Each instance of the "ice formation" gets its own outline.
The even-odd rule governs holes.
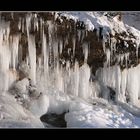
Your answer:
[[[115,91],[115,101],[123,103],[131,103],[132,105],[139,106],[140,90],[139,84],[140,82],[140,65],[128,69],[129,57],[129,53],[119,54],[114,54],[116,51],[116,40],[111,39],[110,45],[110,49],[105,47],[106,40],[105,36],[105,32],[110,31],[109,25],[112,28],[118,26],[118,24],[111,25],[111,24],[105,17],[99,16],[98,22],[93,19],[97,18],[89,12],[81,14],[81,20],[85,20],[83,16],[87,15],[90,19],[92,16],[92,21],[88,20],[85,21],[88,30],[92,30],[96,27],[105,26],[107,27],[103,30],[103,50],[105,54],[106,60],[103,68],[99,68],[96,72],[95,79],[90,80],[92,75],[91,70],[87,62],[89,51],[89,47],[90,47],[88,43],[83,44],[82,48],[84,57],[84,62],[82,66],[79,65],[78,61],[75,60],[74,64],[72,66],[70,60],[66,61],[62,60],[62,64],[59,62],[61,61],[59,57],[63,50],[63,48],[67,43],[68,38],[65,38],[65,41],[59,39],[53,34],[57,29],[52,21],[48,21],[45,23],[41,17],[38,21],[36,14],[31,14],[27,15],[26,20],[26,28],[21,18],[18,26],[22,31],[27,30],[27,42],[28,51],[23,63],[22,58],[22,47],[20,43],[19,45],[20,35],[18,34],[13,36],[9,34],[10,30],[10,26],[9,22],[4,21],[0,20],[0,90],[1,94],[7,94],[7,92],[13,94],[10,90],[14,86],[15,90],[13,95],[17,94],[21,100],[25,100],[18,103],[22,102],[24,107],[29,111],[39,118],[42,115],[48,112],[54,112],[60,114],[67,110],[72,111],[66,115],[66,120],[68,120],[68,126],[74,126],[75,123],[69,124],[69,120],[76,114],[73,109],[78,107],[77,102],[71,104],[70,100],[74,99],[74,96],[77,99],[81,99],[85,102],[93,102],[93,100],[101,97],[110,100],[110,93],[109,88]],[[31,26],[31,21],[34,19],[33,29],[37,31],[41,28],[40,34],[41,38],[41,52],[40,56],[37,56],[35,37],[31,32],[30,34]],[[75,38],[72,38],[72,42],[73,46],[72,52],[73,56],[75,55],[76,43]],[[119,24],[121,28],[116,31],[120,32],[127,29],[121,21]],[[19,70],[21,70],[25,76],[25,78],[19,81]],[[82,31],[78,31],[78,39],[82,40],[84,35]],[[78,19],[74,17],[74,11],[72,14],[73,16],[67,16],[70,14],[63,12],[66,14],[61,14],[70,18]],[[48,27],[48,36],[44,33],[45,27],[46,23]],[[116,59],[117,61],[115,65],[111,66],[112,59]],[[88,106],[86,111],[91,113],[95,113],[94,111],[92,112],[90,107]],[[139,44],[136,47],[136,56],[138,59],[138,52]],[[120,65],[124,65],[127,67],[125,69],[121,70]],[[85,110],[85,105],[79,104],[79,108],[84,107],[83,109]],[[85,116],[95,120],[98,118],[94,118],[91,114],[91,116]],[[70,55],[71,49],[68,49],[68,55]],[[13,112],[12,116],[18,118]],[[106,126],[106,124],[101,124],[98,126]],[[86,120],[80,116],[84,121]],[[116,20],[114,17],[114,23]],[[24,111],[20,113],[24,113]]]

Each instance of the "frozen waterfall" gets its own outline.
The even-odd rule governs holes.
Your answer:
[[[59,38],[54,34],[57,29],[53,22],[49,21],[46,22],[41,19],[37,20],[33,13],[26,16],[26,28],[25,28],[20,19],[19,28],[23,31],[26,29],[27,33],[27,46],[23,46],[20,44],[21,34],[11,35],[10,32],[10,23],[2,20],[0,22],[0,86],[1,94],[3,91],[7,91],[14,81],[18,80],[19,76],[18,74],[19,68],[24,62],[24,68],[25,66],[28,74],[27,78],[31,79],[31,84],[36,86],[39,91],[44,92],[51,88],[59,91],[64,93],[64,94],[76,96],[87,100],[91,98],[95,98],[99,97],[103,85],[112,88],[116,93],[116,101],[127,102],[127,98],[129,97],[129,101],[135,105],[139,105],[140,91],[139,85],[140,81],[140,65],[128,69],[127,67],[129,58],[129,53],[124,54],[115,56],[117,61],[117,63],[113,66],[111,66],[112,57],[116,50],[116,45],[114,40],[112,40],[110,49],[105,47],[105,43],[103,40],[103,49],[106,56],[106,61],[103,68],[99,68],[96,73],[96,80],[91,82],[90,78],[92,74],[91,69],[87,63],[89,48],[90,48],[88,43],[86,43],[82,46],[84,58],[84,63],[81,67],[78,61],[71,62],[71,60],[60,60],[60,56],[63,52],[64,47],[67,43],[68,38],[66,36],[65,39]],[[67,48],[67,54],[75,56],[76,42],[75,44],[76,39],[72,38],[72,50]],[[31,33],[31,30],[35,31],[40,34],[40,38],[41,42],[37,42],[41,46],[37,46],[36,42],[36,38],[35,34]],[[26,47],[28,48],[23,62],[22,58],[24,53],[22,47]],[[119,63],[123,64],[124,60],[126,67],[123,71],[120,67]],[[79,40],[83,38],[82,32],[79,31],[78,34],[79,34],[78,38]],[[44,31],[47,27],[48,36]],[[39,48],[41,53],[38,55]],[[138,48],[136,54],[138,57]]]

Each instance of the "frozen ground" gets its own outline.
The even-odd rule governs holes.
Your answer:
[[[43,125],[40,121],[39,118],[35,117],[30,111],[24,108],[17,102],[13,96],[8,93],[4,93],[4,95],[0,95],[0,128],[20,128],[24,127],[29,128],[35,128],[39,127],[37,128],[43,127]]]
[[[140,126],[140,115],[139,110],[130,105],[117,105],[110,103],[103,99],[96,99],[91,102],[92,101],[89,102],[77,97],[71,96],[57,92],[54,93],[56,94],[51,94],[51,92],[46,95],[47,96],[51,102],[50,101],[49,106],[48,105],[47,99],[46,101],[46,105],[48,108],[48,113],[53,113],[60,114],[64,112],[67,112],[65,116],[65,120],[67,123],[67,127],[70,128],[139,128]],[[44,127],[40,120],[38,115],[35,114],[34,110],[29,111],[22,107],[11,95],[7,94],[0,96],[0,127],[3,128],[31,128]],[[37,105],[33,107],[37,108],[36,109],[36,113],[38,114],[38,113]],[[38,107],[42,108],[42,104]],[[45,101],[43,105],[44,107],[45,105]],[[126,111],[130,111],[132,113],[130,113]],[[133,113],[134,115],[130,114]],[[39,100],[37,103],[38,104]],[[43,116],[43,111],[42,114]]]
[[[123,109],[119,106],[114,105],[104,104],[103,101],[100,103],[96,105],[86,104],[88,103],[84,102],[76,101],[77,102],[73,102],[70,107],[70,112],[66,114],[65,118],[66,118],[67,123],[67,127],[72,127],[76,128],[80,127],[89,128],[135,128],[140,127],[140,118],[134,116]]]
[[[60,94],[58,94],[59,98],[53,97],[53,103],[55,100],[55,104],[52,103],[50,106],[51,107],[50,112],[60,114],[60,113],[68,111],[65,116],[65,119],[67,123],[67,127],[70,128],[139,128],[140,126],[140,113],[139,109],[131,105],[127,104],[121,104],[115,105],[114,103],[110,103],[104,99],[98,98],[93,100],[87,101],[77,97],[71,96],[70,95],[69,99],[67,95],[59,96]],[[130,114],[133,113],[134,115]],[[62,100],[63,98],[63,102]]]

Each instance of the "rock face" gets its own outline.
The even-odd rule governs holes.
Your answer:
[[[116,62],[120,65],[122,69],[126,67],[136,66],[139,62],[139,54],[138,56],[139,48],[134,41],[136,37],[129,31],[118,33],[116,31],[114,35],[110,33],[109,39],[106,43],[103,41],[103,37],[102,33],[104,28],[100,27],[97,31],[96,27],[94,30],[90,31],[87,30],[84,22],[80,21],[75,21],[72,19],[68,19],[64,16],[61,16],[61,13],[57,13],[57,17],[55,12],[45,12],[43,13],[39,12],[35,13],[35,12],[30,13],[22,12],[7,13],[1,12],[1,19],[6,20],[4,21],[10,22],[10,35],[14,35],[16,34],[20,35],[20,40],[19,42],[21,46],[20,48],[22,51],[22,57],[18,57],[22,60],[19,61],[24,61],[28,53],[28,49],[26,25],[26,17],[30,14],[32,14],[31,22],[30,33],[31,34],[35,35],[35,39],[36,51],[37,57],[42,57],[41,54],[42,39],[40,35],[42,31],[41,30],[43,27],[47,40],[47,44],[49,44],[49,26],[53,26],[52,27],[54,31],[52,34],[52,41],[59,40],[58,45],[60,50],[59,59],[61,60],[60,63],[63,61],[70,61],[72,67],[75,61],[78,61],[81,66],[84,62],[84,50],[85,43],[89,49],[87,58],[87,62],[92,69],[93,75],[99,67],[103,67],[104,62],[108,59],[105,51],[104,50],[104,46],[109,49],[112,54],[110,56],[110,65],[114,65]],[[111,48],[111,44],[115,43],[114,49]],[[122,57],[122,61],[118,61],[118,57]],[[129,60],[123,57],[128,57],[128,53],[129,55]],[[60,45],[64,46],[60,49]],[[123,54],[126,54],[127,56],[122,56]],[[52,62],[49,64],[52,65]],[[116,40],[114,41],[111,40]],[[126,65],[127,62],[127,66]],[[23,78],[23,74],[22,75]]]
[[[53,114],[55,113],[50,114],[46,114],[40,117],[40,120],[45,123],[48,123],[46,125],[49,127],[66,127],[65,114],[66,114],[64,111],[64,113],[57,115],[59,114]]]

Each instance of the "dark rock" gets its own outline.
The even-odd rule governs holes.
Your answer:
[[[113,101],[115,101],[116,96],[116,92],[110,87],[107,88],[110,90],[110,94],[109,98]]]
[[[19,34],[21,35],[19,44],[20,43],[22,51],[22,60],[19,61],[24,61],[28,55],[28,44],[27,40],[26,21],[25,19],[27,14],[34,14],[36,13],[38,19],[39,27],[38,25],[39,30],[38,31],[33,28],[34,17],[32,17],[31,22],[32,27],[31,25],[30,33],[34,35],[35,37],[36,51],[37,57],[42,57],[41,55],[42,51],[41,47],[42,45],[40,18],[41,18],[45,21],[44,22],[43,26],[47,41],[47,46],[49,43],[49,39],[48,26],[46,21],[51,20],[53,25],[55,26],[54,31],[52,34],[52,41],[59,40],[61,40],[63,45],[63,49],[61,54],[59,54],[59,58],[62,60],[69,61],[71,62],[71,67],[75,63],[73,62],[78,61],[80,66],[82,66],[84,62],[84,55],[82,45],[86,42],[89,48],[89,52],[87,62],[90,67],[91,67],[93,75],[99,67],[103,67],[103,65],[106,60],[106,56],[103,50],[102,40],[103,38],[102,31],[103,33],[103,27],[99,27],[99,36],[97,36],[97,31],[96,27],[93,31],[87,31],[84,22],[79,21],[77,22],[71,19],[69,21],[66,17],[62,17],[60,13],[58,18],[55,21],[55,12],[29,12],[31,13],[23,12],[2,12],[1,14],[1,18],[6,21],[10,22],[10,35]],[[115,55],[123,54],[129,52],[130,54],[129,60],[128,63],[128,68],[132,66],[136,66],[139,64],[140,56],[136,57],[136,49],[135,44],[131,40],[136,38],[135,37],[130,31],[126,32],[119,33],[115,33],[114,37],[110,32],[110,38],[115,38],[117,41],[116,47],[116,51],[113,51],[113,55],[111,56],[111,60],[110,64],[111,66],[115,65],[116,62]],[[25,28],[23,32],[22,31],[18,29],[18,25],[19,21],[20,20],[24,21],[24,24]],[[120,15],[121,17],[121,12],[108,12],[107,16],[108,15],[113,16]],[[125,61],[121,64],[118,64],[122,67],[120,68],[122,69],[126,68]],[[73,38],[75,38],[75,53],[73,53]],[[110,49],[110,39],[105,45],[105,47]],[[49,61],[50,66],[51,66],[55,65],[51,61]],[[82,32],[80,34],[80,38],[78,38],[78,32]],[[51,58],[53,61],[53,54],[50,53]],[[124,42],[127,42],[128,46],[129,47],[126,47]],[[62,21],[60,24],[60,17],[61,16]],[[127,36],[129,39],[126,40]],[[140,47],[139,50],[137,51],[140,51]]]
[[[63,113],[58,115],[59,114],[52,113],[46,114],[40,117],[40,120],[43,122],[47,123],[47,124],[52,126],[55,127],[66,127],[66,125],[65,116],[66,112]]]
[[[91,103],[94,105],[96,105],[96,102]]]

